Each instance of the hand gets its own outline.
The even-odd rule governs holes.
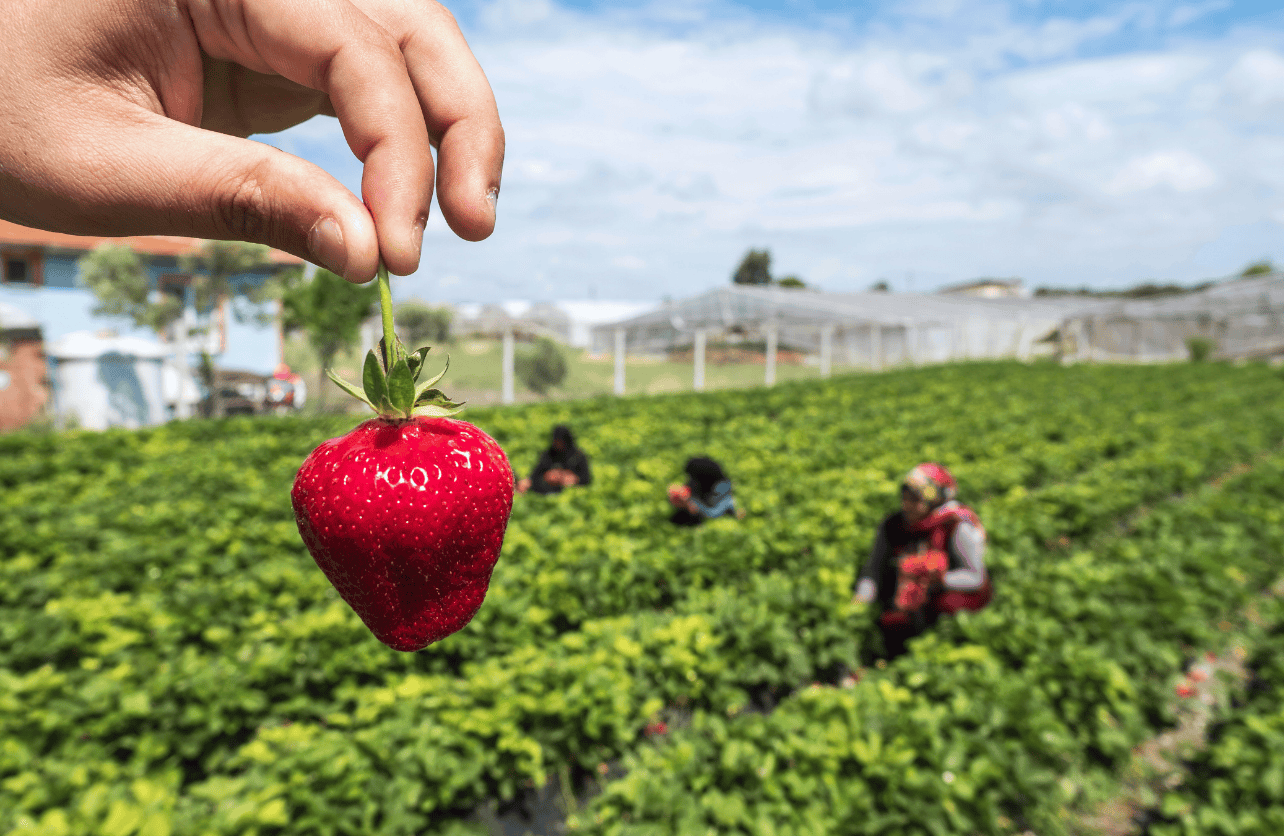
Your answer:
[[[448,225],[465,240],[481,240],[493,230],[504,148],[503,132],[489,84],[448,11],[430,0],[124,0],[108,4],[92,0],[8,0],[4,38],[0,39],[0,218],[66,233],[103,236],[166,234],[261,242],[307,259],[359,283],[372,279],[381,256],[391,272],[403,275],[415,271],[435,180],[430,145],[439,147],[438,200]],[[243,137],[285,129],[318,114],[337,115],[350,149],[363,161],[362,201],[316,165]]]
[[[522,478],[517,482],[516,487],[517,492],[524,494],[530,489],[532,482],[530,478]]]
[[[547,471],[544,478],[548,483],[562,487],[568,487],[573,486],[578,483],[578,477],[571,471],[561,468],[555,468]]]
[[[684,485],[670,485],[667,491],[667,495],[670,502],[676,509],[689,508],[690,489]]]

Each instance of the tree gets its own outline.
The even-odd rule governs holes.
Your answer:
[[[409,301],[397,306],[394,316],[396,325],[406,345],[415,348],[426,345],[434,345],[447,342],[450,338],[450,330],[452,314],[448,307],[435,308],[418,301]]]
[[[109,243],[100,245],[79,259],[78,264],[81,282],[96,296],[96,304],[91,313],[95,316],[123,318],[131,320],[134,326],[164,333],[182,316],[183,304],[181,299],[167,294],[153,293],[145,266],[139,256],[127,245]]]
[[[546,337],[542,337],[537,340],[533,350],[515,358],[515,372],[527,388],[539,395],[545,395],[548,390],[561,384],[567,374],[568,368],[565,358],[556,342]]]
[[[186,294],[170,294],[154,290],[143,260],[127,245],[103,244],[81,258],[78,264],[82,281],[97,297],[94,315],[129,318],[136,327],[152,329],[174,343],[181,378],[187,377],[188,337],[209,332],[208,315],[225,300],[232,300],[234,315],[238,322],[252,321],[262,325],[270,324],[274,315],[264,310],[262,303],[280,294],[279,274],[261,282],[234,283],[234,277],[274,267],[269,258],[270,248],[265,245],[233,241],[204,241],[197,253],[181,257],[180,268],[187,273],[192,306],[206,318],[204,323],[190,330],[182,316],[187,303]],[[201,346],[199,371],[207,392],[211,393],[201,407],[206,415],[213,413],[214,364],[207,348]],[[185,417],[180,403],[179,417]]]
[[[771,261],[770,251],[765,248],[761,250],[751,248],[745,255],[731,277],[734,284],[743,285],[766,286],[772,284],[772,279],[770,271]]]
[[[1275,271],[1275,267],[1270,260],[1264,259],[1247,266],[1240,274],[1242,277],[1269,274]]]
[[[806,283],[797,276],[792,274],[784,277],[775,282],[777,286],[790,289],[807,289]]]
[[[869,292],[890,292],[890,284],[885,280],[880,280],[869,287]]]
[[[318,404],[324,407],[327,390],[325,372],[339,351],[357,341],[362,323],[371,316],[378,302],[378,282],[358,286],[327,270],[318,269],[310,281],[298,279],[284,289],[282,296],[282,326],[287,331],[302,331],[321,361],[320,378],[318,385]]]

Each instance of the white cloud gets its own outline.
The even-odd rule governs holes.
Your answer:
[[[1166,187],[1177,192],[1191,192],[1209,188],[1217,182],[1217,175],[1203,160],[1188,152],[1180,150],[1170,150],[1151,153],[1130,160],[1112,181],[1107,190],[1113,193],[1123,194],[1161,187]]]
[[[757,21],[707,0],[588,16],[539,0],[502,0],[487,7],[469,38],[497,94],[509,146],[496,234],[481,245],[459,242],[434,212],[423,267],[407,284],[484,300],[529,296],[657,298],[723,283],[747,246],[771,246],[779,272],[811,277],[832,289],[859,289],[882,277],[903,288],[911,275],[919,290],[983,275],[1021,275],[1034,284],[1120,284],[1153,277],[1192,280],[1238,268],[1228,227],[1253,229],[1284,212],[1284,62],[1281,32],[1239,33],[1169,46],[1153,37],[1146,51],[1085,58],[1102,40],[1139,27],[1188,24],[1214,8],[1128,6],[1084,20],[1052,19],[1020,24],[1003,4],[922,3],[913,16],[882,19],[863,31],[832,31]],[[333,152],[326,166],[342,169],[346,184],[360,179],[331,119]],[[317,126],[298,134],[298,148],[316,144]],[[1229,261],[1213,267],[1211,251]]]

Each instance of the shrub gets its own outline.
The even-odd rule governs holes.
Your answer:
[[[1205,337],[1191,337],[1186,340],[1190,362],[1203,362],[1209,359],[1215,347],[1214,341]]]
[[[542,395],[561,384],[566,377],[568,369],[567,363],[557,343],[545,336],[537,340],[532,351],[523,354],[515,358],[515,370],[518,377],[526,387],[537,394]]]

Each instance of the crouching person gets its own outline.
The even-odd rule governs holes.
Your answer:
[[[941,615],[952,614],[960,610],[980,610],[992,599],[992,586],[984,562],[986,539],[984,528],[974,512],[956,500],[956,484],[950,473],[940,464],[924,463],[911,470],[901,485],[901,510],[888,516],[880,526],[870,555],[859,574],[853,600],[877,605],[878,624],[883,636],[886,656],[889,660],[904,653],[906,642],[933,626]]]

